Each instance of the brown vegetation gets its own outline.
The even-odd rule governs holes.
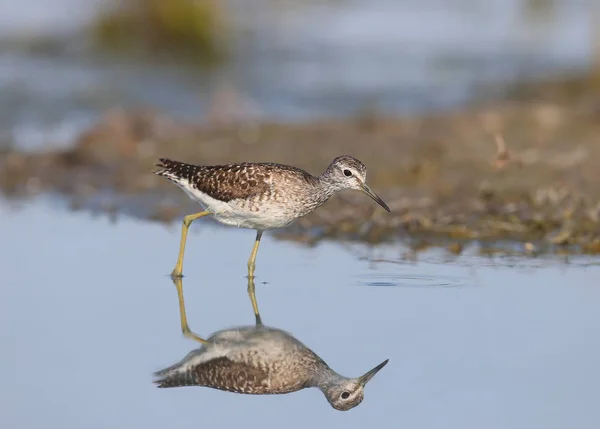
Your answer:
[[[82,135],[72,149],[61,152],[28,155],[9,151],[0,157],[0,186],[7,195],[22,196],[47,190],[69,196],[74,207],[103,208],[112,212],[124,211],[146,218],[169,221],[198,208],[184,194],[168,182],[149,173],[158,156],[206,164],[240,161],[272,161],[294,164],[316,174],[324,170],[331,159],[340,154],[349,153],[364,161],[369,169],[369,181],[392,208],[390,215],[359,193],[346,192],[283,233],[304,240],[325,237],[344,237],[376,242],[403,237],[419,237],[434,241],[450,239],[456,241],[509,239],[522,242],[527,253],[534,253],[558,246],[575,251],[600,253],[600,189],[597,185],[600,155],[600,106],[598,99],[585,90],[575,97],[572,92],[556,88],[556,84],[545,84],[529,90],[540,91],[539,102],[512,101],[495,106],[423,117],[407,118],[367,116],[341,120],[326,120],[302,124],[256,123],[211,125],[180,122],[152,111],[128,112],[117,109],[107,113],[102,121]]]

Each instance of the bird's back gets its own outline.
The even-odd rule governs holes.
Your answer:
[[[271,394],[292,392],[307,386],[315,368],[327,367],[325,363],[314,353],[291,335],[278,329],[261,326],[256,327],[252,326],[226,330],[218,332],[208,339],[209,344],[188,354],[181,362],[155,374],[159,378],[155,381],[160,387],[203,386],[239,393],[252,394]]]
[[[313,184],[317,179],[305,171],[295,167],[274,163],[238,163],[208,166],[190,164],[162,158],[156,166],[160,168],[153,173],[164,177],[179,185],[183,184],[204,193],[212,198],[225,202],[237,199],[246,199],[256,195],[269,192],[274,179],[279,180],[284,175],[288,181],[307,184]]]

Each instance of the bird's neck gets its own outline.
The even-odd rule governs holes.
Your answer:
[[[335,179],[334,172],[334,168],[331,164],[324,173],[319,176],[319,181],[324,192],[327,196],[329,198],[339,191],[343,189],[344,187],[339,181]]]
[[[313,376],[310,380],[308,384],[309,387],[317,387],[324,392],[329,389],[332,385],[336,385],[345,380],[345,378],[337,373],[333,370],[327,366],[325,366],[320,368]]]

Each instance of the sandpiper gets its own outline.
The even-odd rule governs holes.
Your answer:
[[[389,212],[389,208],[381,198],[366,184],[367,169],[362,162],[355,158],[345,155],[334,159],[324,173],[319,176],[314,176],[299,168],[273,163],[244,163],[209,166],[193,165],[167,159],[160,159],[154,174],[167,178],[185,191],[189,197],[201,204],[205,211],[184,216],[177,264],[170,275],[177,277],[181,276],[188,229],[193,221],[204,216],[211,215],[222,224],[257,230],[255,243],[248,262],[248,276],[254,276],[256,256],[262,235],[265,230],[285,227],[295,220],[312,212],[322,205],[337,192],[344,189],[355,189],[364,192]]]
[[[364,388],[374,375],[389,362],[386,360],[360,377],[348,378],[338,374],[327,365],[319,356],[290,334],[279,329],[264,326],[257,315],[256,325],[239,327],[216,332],[207,339],[203,339],[189,330],[185,313],[181,277],[174,277],[173,280],[178,290],[182,330],[186,336],[202,343],[200,348],[192,351],[178,363],[155,373],[155,383],[162,388],[189,386],[203,386],[236,393],[261,395],[289,393],[310,387],[316,387],[321,390],[333,408],[343,411],[349,410],[361,403],[364,397]],[[248,290],[254,294],[253,280],[250,276]]]

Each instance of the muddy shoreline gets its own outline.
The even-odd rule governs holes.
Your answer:
[[[600,253],[600,106],[595,97],[580,97],[567,102],[537,97],[536,101],[517,100],[421,117],[389,117],[366,113],[360,117],[304,123],[214,122],[183,122],[151,110],[127,111],[117,108],[110,111],[94,126],[80,136],[70,149],[43,153],[24,153],[8,148],[0,152],[0,188],[6,198],[26,198],[43,193],[59,194],[69,200],[71,207],[126,214],[157,221],[170,222],[198,209],[182,192],[167,181],[150,173],[157,157],[168,157],[193,163],[214,164],[241,161],[267,161],[293,164],[315,174],[322,172],[336,155],[349,154],[361,159],[368,167],[370,184],[390,206],[392,213],[385,212],[364,195],[348,191],[341,193],[316,212],[277,234],[283,237],[309,242],[329,237],[378,242],[418,237],[419,242],[442,243],[459,252],[464,242],[506,240],[520,243],[525,253],[556,251],[575,253]]]

